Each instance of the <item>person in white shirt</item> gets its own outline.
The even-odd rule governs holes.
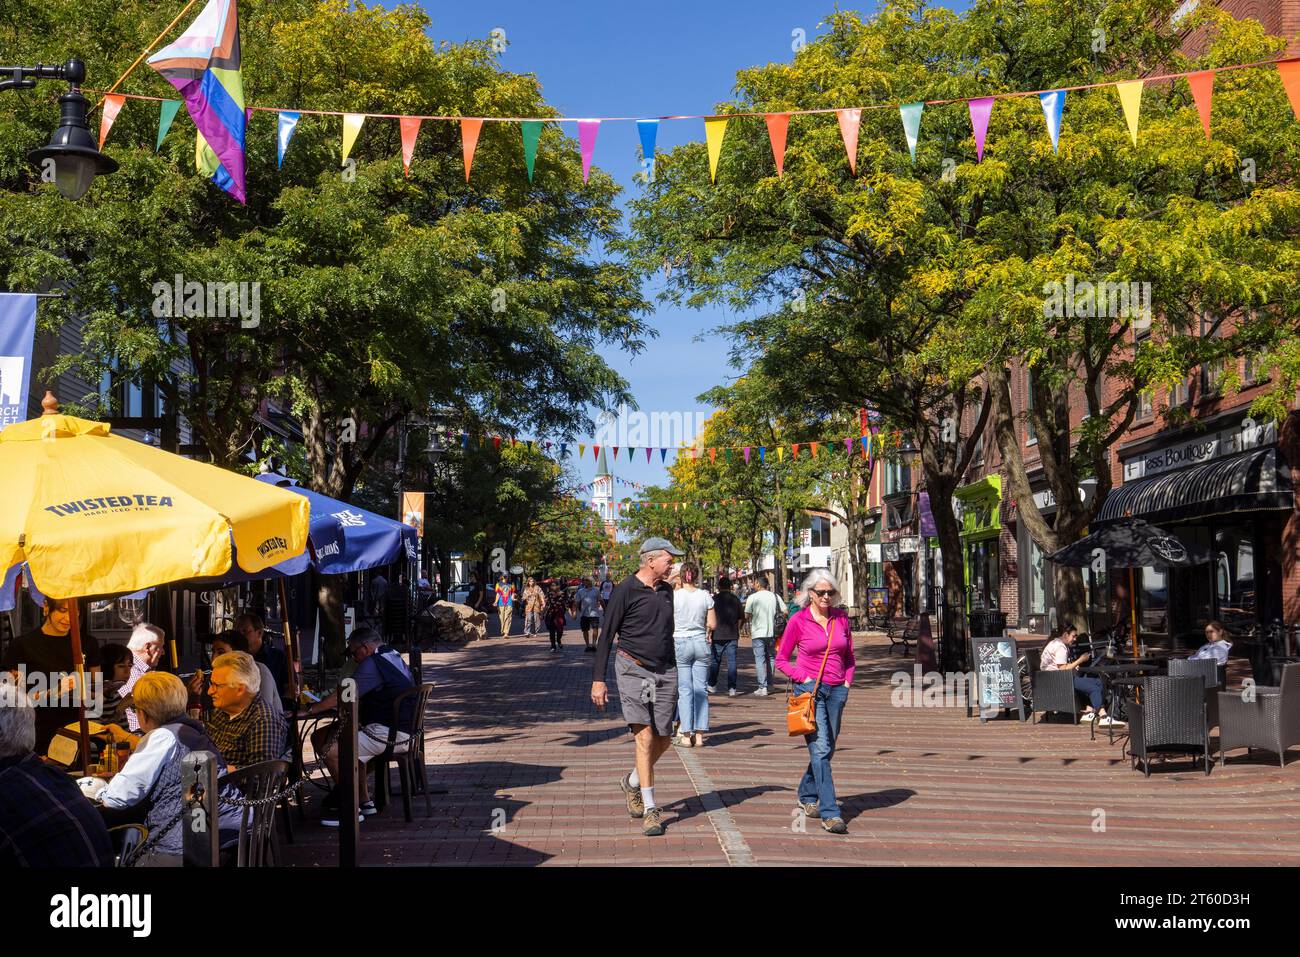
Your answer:
[[[758,688],[754,693],[758,696],[769,695],[768,679],[775,650],[774,624],[778,606],[777,598],[767,587],[766,577],[760,574],[753,577],[754,590],[745,601],[744,617],[749,626],[752,647],[754,656]]]
[[[599,635],[603,610],[600,590],[594,587],[590,579],[585,577],[573,597],[573,609],[578,616],[584,642],[584,652],[594,652]]]
[[[1069,647],[1073,645],[1077,637],[1077,628],[1067,625],[1054,631],[1040,654],[1040,671],[1074,670],[1087,663],[1091,656],[1091,652],[1084,653],[1073,661],[1069,661]],[[1089,696],[1089,704],[1080,716],[1081,723],[1097,719],[1100,725],[1123,724],[1108,715],[1102,703],[1103,684],[1100,678],[1075,674],[1073,678],[1074,689]]]
[[[673,591],[675,655],[678,673],[678,713],[680,724],[675,743],[685,747],[702,747],[709,722],[708,691],[708,672],[712,660],[711,635],[716,623],[712,595],[696,586],[700,574],[694,564],[685,563],[680,566],[681,587]]]
[[[1217,620],[1211,620],[1205,627],[1206,642],[1192,655],[1190,659],[1213,659],[1221,666],[1226,665],[1231,647],[1231,638],[1222,622]]]

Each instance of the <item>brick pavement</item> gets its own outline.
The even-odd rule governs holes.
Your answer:
[[[859,638],[859,667],[833,764],[849,835],[825,835],[814,821],[804,834],[792,807],[807,751],[784,734],[783,696],[711,697],[712,733],[705,749],[670,750],[657,766],[656,795],[666,810],[667,834],[647,839],[627,816],[616,781],[631,765],[632,747],[615,702],[601,715],[588,700],[592,660],[572,629],[560,654],[551,654],[546,639],[492,639],[426,657],[426,679],[438,683],[431,701],[427,758],[434,794],[432,818],[417,795],[412,825],[402,819],[400,798],[362,825],[362,865],[769,865],[805,862],[868,865],[984,864],[1135,865],[1300,864],[1300,761],[1282,770],[1266,756],[1237,756],[1207,777],[1183,759],[1155,768],[1148,780],[1103,739],[1089,741],[1086,727],[967,719],[964,708],[895,708],[890,705],[890,675],[912,666],[878,637]],[[297,826],[297,842],[284,850],[287,864],[329,866],[336,862],[337,832],[313,822]],[[742,690],[754,688],[752,657],[747,646],[740,650]]]

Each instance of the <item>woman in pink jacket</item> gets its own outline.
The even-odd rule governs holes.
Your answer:
[[[836,835],[848,832],[837,801],[831,770],[831,763],[855,667],[852,636],[847,615],[839,605],[839,586],[827,569],[814,569],[805,579],[795,601],[801,608],[788,621],[777,650],[776,667],[792,679],[795,694],[815,691],[816,734],[805,735],[810,761],[798,787],[799,804],[807,817],[820,817],[825,830]]]

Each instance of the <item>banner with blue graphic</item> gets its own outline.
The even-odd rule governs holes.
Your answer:
[[[0,293],[0,428],[26,419],[32,356],[36,326],[36,296],[31,294]]]

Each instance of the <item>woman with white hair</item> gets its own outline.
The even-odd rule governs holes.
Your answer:
[[[806,817],[820,817],[824,830],[841,835],[847,831],[836,796],[831,770],[831,764],[855,667],[852,635],[847,614],[839,605],[839,585],[828,569],[813,569],[804,580],[796,599],[800,609],[789,619],[777,650],[776,667],[793,681],[793,694],[810,693],[814,694],[816,732],[804,736],[809,752],[809,763],[798,786],[798,800]]]

